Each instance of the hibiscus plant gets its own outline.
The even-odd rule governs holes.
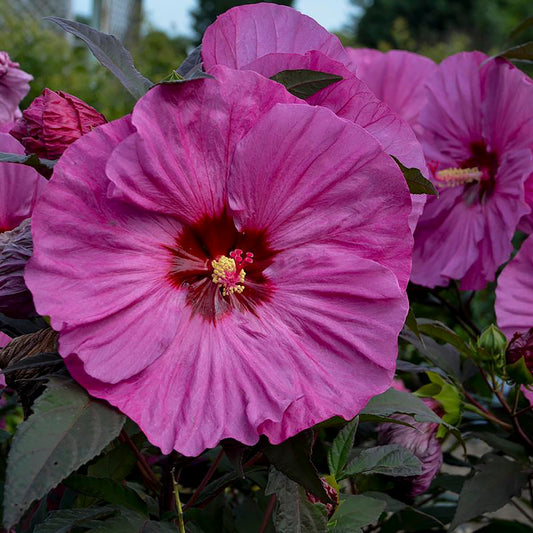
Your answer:
[[[136,70],[131,55],[115,38],[77,22],[51,17],[52,22],[81,39],[136,100],[132,113],[112,122],[74,95],[46,88],[23,112],[18,107],[32,79],[6,52],[0,52],[0,346],[2,377],[0,448],[4,532],[120,532],[337,533],[417,531],[533,531],[533,240],[533,81],[509,61],[514,51],[491,58],[480,52],[462,52],[437,63],[413,53],[348,48],[313,20],[286,6],[254,3],[229,10],[206,30],[202,43],[171,75],[155,84]]]

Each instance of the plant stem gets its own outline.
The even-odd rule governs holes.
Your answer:
[[[499,389],[495,388],[494,392],[502,405],[512,419],[513,426],[515,430],[530,449],[533,449],[533,442],[525,433],[521,426],[515,413],[513,413],[505,398],[503,394]]]
[[[161,488],[161,482],[157,479],[145,458],[141,453],[131,438],[123,428],[119,437],[122,442],[126,443],[133,452],[137,460],[137,466],[143,478],[149,487],[157,493]]]
[[[263,518],[259,532],[259,533],[263,533],[265,532],[276,502],[276,496],[277,495],[273,494],[269,502]]]
[[[514,426],[503,421],[498,418],[485,408],[479,403],[465,390],[464,392],[466,397],[472,405],[465,404],[466,409],[476,413],[490,421],[498,425],[508,431],[512,430]]]
[[[520,506],[518,504],[513,498],[510,502],[517,510],[527,518],[529,522],[533,522],[533,517],[531,516]]]
[[[173,486],[173,490],[178,518],[178,525],[180,533],[185,533],[185,527],[184,523],[183,512],[179,495],[179,488],[175,476],[175,472],[174,467],[171,472],[172,482]]]
[[[207,473],[202,480],[200,484],[193,494],[184,507],[184,511],[188,510],[196,501],[207,484],[215,472],[224,454],[224,450],[221,450],[209,469]]]

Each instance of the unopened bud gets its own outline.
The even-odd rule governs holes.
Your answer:
[[[23,144],[28,154],[35,154],[42,158],[52,160],[58,159],[70,144],[99,125],[106,123],[105,117],[92,107],[77,97],[61,91],[52,91],[46,87],[41,96],[37,97],[23,113],[23,117],[18,120],[10,133]]]
[[[495,359],[503,356],[507,347],[507,339],[501,330],[493,324],[492,324],[484,330],[480,336],[477,343],[478,347],[482,352],[482,354],[492,359]]]

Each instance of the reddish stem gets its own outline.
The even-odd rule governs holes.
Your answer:
[[[187,503],[183,508],[184,512],[188,510],[196,501],[207,484],[215,472],[224,454],[224,450],[221,450],[209,469],[207,473],[202,480],[200,484],[195,491]]]
[[[137,459],[137,466],[142,476],[149,487],[155,492],[159,492],[162,486],[160,481],[155,476],[145,458],[141,453],[131,438],[123,428],[120,434],[119,439],[130,447]]]
[[[266,510],[264,516],[259,532],[260,533],[264,533],[266,530],[276,502],[276,496],[277,495],[273,494],[269,502]]]

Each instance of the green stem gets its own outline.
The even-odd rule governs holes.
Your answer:
[[[173,490],[178,518],[178,525],[180,533],[186,533],[185,530],[184,519],[182,507],[181,502],[179,495],[179,488],[175,476],[175,472],[173,468],[171,472]]]

